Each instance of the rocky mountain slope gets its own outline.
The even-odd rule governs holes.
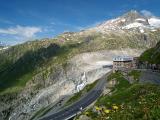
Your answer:
[[[108,68],[103,68],[104,65],[112,65],[112,57],[116,55],[126,55],[139,56],[145,49],[153,47],[160,39],[160,30],[156,22],[149,22],[150,19],[154,19],[158,20],[158,18],[147,18],[143,16],[137,12],[132,11],[121,16],[116,19],[107,21],[93,28],[87,29],[76,33],[72,32],[68,32],[60,35],[52,39],[46,39],[34,41],[30,41],[23,44],[17,45],[9,48],[5,50],[0,51],[0,111],[0,119],[20,120],[25,119],[27,120],[33,116],[36,112],[42,108],[47,106],[57,101],[63,97],[68,96],[78,91],[77,86],[81,86],[81,90],[86,84],[93,82],[99,78],[103,75],[108,72]]]

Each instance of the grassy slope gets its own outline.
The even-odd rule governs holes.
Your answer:
[[[103,119],[116,120],[120,118],[122,119],[120,120],[143,120],[141,119],[147,120],[156,119],[160,118],[160,91],[159,93],[160,88],[158,85],[148,84],[130,84],[124,79],[122,74],[118,73],[115,73],[114,75],[113,73],[109,79],[111,79],[115,78],[118,83],[112,90],[113,90],[112,95],[100,97],[98,101],[96,102],[96,106],[99,106],[104,108],[105,109],[100,112],[100,110],[98,115],[98,111],[93,111],[94,108],[91,109],[84,113],[84,114],[87,113],[89,117],[90,117],[95,120],[99,119]],[[118,108],[116,111],[113,106],[117,106]],[[105,113],[104,110],[109,110],[109,113]]]
[[[133,77],[134,80],[138,82],[141,74],[141,71],[136,70],[132,70],[132,71],[128,73],[128,75]]]
[[[160,64],[160,42],[158,43],[156,43],[158,44],[154,47],[147,50],[140,56],[140,60],[142,61],[146,61],[150,63]]]

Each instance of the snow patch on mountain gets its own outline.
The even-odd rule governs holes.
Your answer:
[[[109,20],[93,28],[89,29],[90,30],[95,30],[99,32],[102,32],[110,31],[114,30],[112,31],[119,30],[120,30],[122,25],[126,22],[126,19],[124,18],[120,18],[120,17],[115,19]]]
[[[153,32],[158,31],[155,29],[150,30]]]
[[[138,18],[134,21],[141,22],[146,22],[146,19],[142,18]]]
[[[158,18],[151,18],[149,19],[148,20],[149,24],[153,27],[157,27],[156,28],[160,27],[160,19]]]
[[[129,24],[121,28],[124,29],[129,29],[134,28],[141,27],[145,26],[141,23],[136,22]]]
[[[145,32],[143,28],[140,27],[139,29],[141,33],[144,33]]]

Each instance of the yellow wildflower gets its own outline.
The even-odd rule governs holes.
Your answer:
[[[115,110],[118,110],[118,106],[114,105],[111,107]]]
[[[100,110],[100,107],[96,106],[95,107],[96,110]]]
[[[85,115],[89,115],[89,112],[85,112]]]
[[[110,113],[110,110],[107,109],[103,111],[107,114]]]

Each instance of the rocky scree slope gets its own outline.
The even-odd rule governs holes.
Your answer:
[[[68,96],[76,92],[77,92],[77,86],[83,84],[84,86],[89,83],[93,82],[110,70],[107,68],[103,68],[102,66],[107,64],[111,64],[112,57],[115,55],[129,55],[138,56],[146,49],[154,46],[160,39],[159,35],[160,31],[157,26],[153,26],[148,23],[148,19],[136,12],[132,11],[114,20],[110,20],[101,24],[101,25],[75,33],[73,32],[68,32],[60,35],[52,39],[46,39],[26,42],[26,43],[14,46],[0,52],[0,111],[0,118],[3,119],[19,120],[24,119],[28,120],[32,116],[40,109],[47,106],[56,101],[63,96]],[[127,28],[126,30],[126,26],[131,24],[135,24],[135,21],[139,21],[143,26]],[[143,28],[144,32],[140,32],[136,29],[139,29]],[[140,18],[147,19],[144,23]],[[118,21],[121,20],[120,24]],[[125,21],[122,25],[123,20]]]

